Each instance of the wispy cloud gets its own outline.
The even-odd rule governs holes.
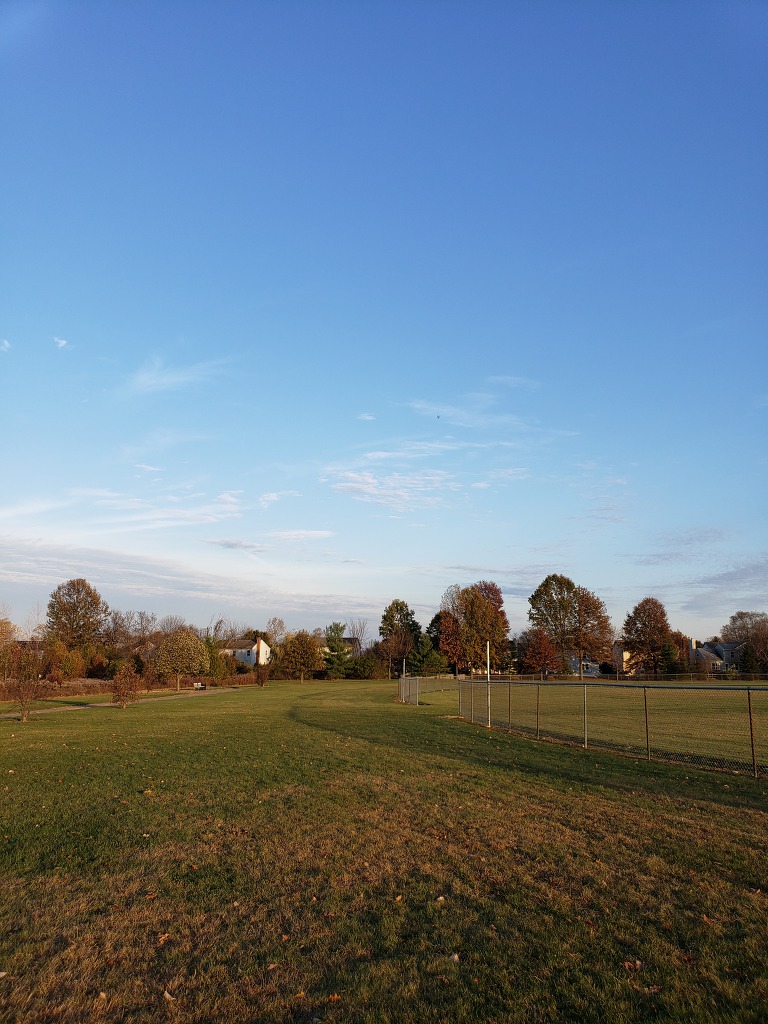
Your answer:
[[[490,474],[491,479],[506,480],[525,480],[530,478],[530,472],[527,468],[521,467],[508,467],[492,471]]]
[[[417,474],[402,473],[396,472],[378,476],[369,470],[340,472],[336,482],[331,485],[335,490],[350,494],[358,500],[382,505],[401,512],[440,504],[445,492],[458,489],[458,485],[450,474],[437,470],[426,470]]]
[[[357,418],[363,421],[373,421],[377,418],[373,415],[368,413],[360,413]]]
[[[162,472],[161,467],[146,464],[142,463],[136,463],[134,467],[135,468],[143,472],[152,473],[157,473]]]
[[[686,589],[689,593],[693,590],[692,596],[681,605],[684,610],[701,615],[707,615],[725,607],[730,609],[729,615],[739,610],[764,609],[768,603],[768,555],[761,553],[757,558],[742,561],[721,571],[702,575],[689,581]]]
[[[149,434],[144,438],[134,443],[124,445],[122,451],[123,459],[134,464],[144,463],[148,456],[152,457],[162,452],[166,452],[181,445],[195,443],[207,440],[206,435],[190,431],[184,431],[172,429],[159,429]]]
[[[519,376],[505,376],[492,376],[488,378],[489,383],[503,385],[508,387],[529,390],[536,390],[540,388],[540,382],[530,378]]]
[[[217,539],[206,541],[206,543],[224,548],[229,550],[242,551],[256,553],[263,553],[266,549],[266,545],[260,543],[234,539]]]
[[[68,341],[57,337],[54,337],[53,341],[56,346],[60,349],[64,349],[69,345]]]
[[[12,348],[11,344],[8,339],[3,339],[0,343],[0,352],[8,352]]]
[[[290,542],[299,542],[309,540],[325,539],[334,536],[334,532],[327,530],[320,530],[294,529],[296,530],[276,531],[269,532],[267,536],[280,540]]]
[[[206,361],[182,367],[173,367],[165,365],[162,360],[157,358],[152,360],[129,378],[129,384],[132,390],[142,393],[152,393],[176,390],[208,381],[222,371],[222,361]]]
[[[719,528],[694,526],[684,530],[664,532],[656,536],[658,548],[634,559],[635,564],[643,566],[651,566],[681,563],[689,563],[703,557],[705,551],[707,558],[711,557],[711,549],[727,539],[726,531]]]
[[[442,421],[447,425],[471,428],[485,428],[514,427],[522,430],[528,428],[524,420],[514,414],[494,412],[491,408],[495,400],[491,395],[475,394],[467,397],[466,404],[458,406],[421,400],[416,400],[406,403],[408,407],[424,417]]]
[[[287,497],[296,497],[300,496],[300,492],[291,490],[282,491],[266,492],[260,495],[258,500],[259,506],[263,509],[267,509],[273,504]]]
[[[627,516],[622,502],[613,500],[608,500],[596,503],[587,508],[583,513],[569,517],[571,520],[596,520],[600,522],[612,522],[617,523],[626,521]]]

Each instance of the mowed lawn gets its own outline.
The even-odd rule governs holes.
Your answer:
[[[768,1015],[768,781],[669,766],[508,736],[455,720],[455,694],[429,694],[420,708],[395,703],[396,683],[286,683],[118,708],[92,708],[34,716],[28,724],[0,719],[0,1020],[18,1022],[144,1021],[217,1022],[518,1022],[765,1021]]]

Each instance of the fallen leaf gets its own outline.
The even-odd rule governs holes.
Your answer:
[[[107,998],[106,993],[102,991],[102,992],[99,993],[99,999],[102,1000],[106,1000]]]
[[[168,941],[170,937],[170,933],[164,933],[158,936],[158,946],[162,946]]]
[[[277,969],[278,965],[274,963],[272,963],[268,965],[267,970],[270,971]]]
[[[395,899],[396,903],[397,902],[402,900],[402,895],[398,895]]]
[[[650,994],[657,994],[662,991],[662,987],[659,985],[653,985],[648,987],[644,990]]]
[[[457,953],[453,953],[450,958],[453,963],[456,964],[459,962],[459,954]]]
[[[333,1002],[331,1003],[339,1002],[341,999],[341,995],[335,993],[328,996],[328,1002]]]
[[[285,934],[282,935],[282,940],[284,943],[290,940],[290,936],[291,935]]]
[[[164,995],[164,999],[167,1001],[176,1001],[176,997],[172,996],[168,991],[169,990],[165,990]]]

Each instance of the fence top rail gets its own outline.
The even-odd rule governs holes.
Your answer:
[[[594,680],[574,681],[558,680],[546,681],[507,679],[509,680],[497,680],[491,679],[490,684],[496,686],[501,685],[557,687],[569,687],[616,688],[642,690],[656,689],[669,691],[674,690],[692,690],[712,692],[732,691],[737,692],[768,692],[768,686],[742,685],[711,685],[648,683],[599,682]],[[486,686],[488,681],[484,679],[467,680],[460,681],[480,685]]]

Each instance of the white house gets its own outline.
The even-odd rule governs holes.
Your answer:
[[[264,665],[268,664],[271,654],[271,648],[263,639],[259,638],[251,645],[247,647],[229,648],[223,649],[221,653],[231,655],[238,661],[251,667]]]

